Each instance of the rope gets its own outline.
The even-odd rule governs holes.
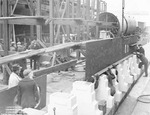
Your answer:
[[[142,103],[150,103],[150,94],[146,94],[146,95],[140,95],[137,99],[137,101]],[[146,98],[146,97],[149,97],[149,98]],[[144,97],[145,97],[145,98]]]

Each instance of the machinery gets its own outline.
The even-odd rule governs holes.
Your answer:
[[[100,26],[99,29],[102,30],[110,31],[115,35],[113,36],[118,36],[122,34],[125,36],[130,35],[134,35],[135,32],[137,27],[136,22],[136,20],[132,17],[128,16],[124,17],[124,22],[122,26],[122,21],[119,17],[115,16],[116,15],[108,12],[103,12],[105,13],[100,13],[99,16],[99,21],[108,22],[106,23],[111,23],[111,25],[107,25],[102,28]]]

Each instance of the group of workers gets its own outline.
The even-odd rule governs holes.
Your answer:
[[[145,51],[141,44],[134,46],[134,49],[133,54],[135,54],[137,56],[139,65],[138,66],[142,71],[143,66],[144,68],[144,73],[145,73],[144,77],[148,77],[148,70],[149,62],[147,58],[145,56]],[[114,73],[108,69],[109,70],[103,73],[106,75],[107,75],[108,83],[109,88],[110,86],[111,91],[112,92],[110,92],[112,96],[115,94],[115,89],[113,85],[113,78],[114,80],[116,75],[116,79],[118,83],[118,79],[117,77],[118,73],[116,68],[114,72]],[[94,83],[95,89],[97,89],[99,84],[99,75],[95,75],[86,80],[89,82],[90,82]]]
[[[23,65],[18,64],[14,64],[12,67],[12,72],[9,78],[8,87],[10,88],[16,86],[17,86],[16,104],[17,104],[23,108],[27,108],[31,107],[32,108],[36,108],[38,105],[39,100],[40,96],[39,97],[40,93],[39,88],[36,82],[34,81],[32,71],[26,67],[25,68],[23,63]],[[137,45],[136,48],[136,50],[132,53],[135,54],[137,56],[140,61],[139,66],[139,68],[142,68],[144,66],[145,77],[149,76],[148,75],[148,68],[149,64],[148,60],[145,56],[145,52],[143,47],[141,45]],[[10,49],[12,51],[19,51],[17,52],[25,51],[27,48],[27,44],[23,45],[20,44],[22,43],[18,42],[16,47],[15,43],[12,43]],[[28,48],[31,49],[39,49],[40,47],[40,45],[36,42],[38,41],[32,41],[30,46]],[[21,60],[21,62],[25,63],[26,66],[26,60]],[[112,95],[114,95],[115,91],[113,89],[112,91]],[[96,81],[98,80],[94,80]],[[98,82],[94,82],[96,83]],[[112,87],[112,84],[111,85]]]
[[[36,108],[38,106],[40,98],[40,89],[39,87],[33,78],[33,71],[32,73],[31,69],[27,69],[27,64],[26,59],[22,59],[18,60],[13,63],[12,64],[11,68],[12,71],[9,77],[8,84],[8,88],[11,88],[17,86],[17,94],[15,98],[15,104],[19,105],[22,108]],[[39,49],[39,47],[37,43],[37,41],[32,41],[30,45],[27,47],[26,45],[22,45],[21,42],[18,42],[16,46],[16,44],[12,42],[10,49],[10,51],[14,51],[21,52],[26,50],[27,49]],[[32,60],[34,59],[32,58],[31,58]]]
[[[22,44],[21,42],[16,42],[18,43],[12,42],[10,47],[10,51],[14,51],[14,53],[17,52],[21,52],[26,50],[31,49],[33,50],[42,48],[38,41],[37,40],[33,40],[30,44],[31,45],[27,45],[27,43]],[[33,68],[34,67],[34,69],[38,68],[40,67],[36,67],[40,65],[37,64],[37,61],[39,57],[40,56],[35,55],[37,56],[33,56],[29,58],[30,60],[30,67]],[[18,60],[14,63],[17,63],[22,67],[22,71],[26,69],[27,68],[27,64],[26,59],[20,59],[22,60]],[[33,65],[34,63],[34,66],[32,66]]]
[[[11,70],[13,70],[9,78],[8,88],[14,87],[17,86],[17,94],[15,99],[15,104],[19,105],[22,108],[35,108],[39,105],[37,105],[40,97],[40,92],[39,88],[37,84],[33,78],[33,71],[32,73],[31,69],[25,69],[23,72],[23,79],[20,75],[20,73],[21,67],[19,65],[15,64],[12,68],[14,68]]]

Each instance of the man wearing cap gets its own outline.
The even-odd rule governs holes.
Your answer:
[[[142,67],[144,64],[145,77],[149,76],[148,75],[148,68],[149,64],[148,60],[143,53],[135,52],[137,53],[135,53],[140,60],[141,62],[139,64],[139,68],[143,68]]]
[[[39,94],[37,85],[32,77],[31,72],[31,70],[30,69],[26,69],[26,71],[25,69],[23,73],[24,75],[24,79],[20,81],[18,85],[17,98],[17,104],[21,106],[23,108],[35,108],[35,107],[37,104],[39,100]]]
[[[10,51],[16,51],[17,48],[15,42],[11,42],[10,49]]]
[[[145,55],[145,51],[141,44],[140,43],[137,47],[137,52],[142,53],[144,55]]]
[[[14,87],[14,86],[18,85],[19,81],[21,81],[21,78],[19,76],[20,70],[20,66],[16,64],[15,63],[12,67],[12,73],[10,75],[8,83],[8,88]]]

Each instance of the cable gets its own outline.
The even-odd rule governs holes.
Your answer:
[[[138,102],[146,103],[150,103],[150,99],[150,94],[145,94],[147,95],[140,95],[137,99]],[[145,97],[149,97],[149,98],[145,99],[143,98]]]

